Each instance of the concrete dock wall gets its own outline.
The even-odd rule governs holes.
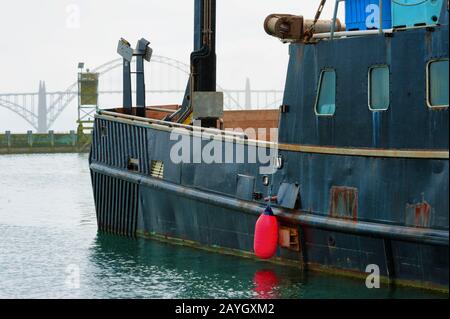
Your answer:
[[[55,133],[51,130],[46,134],[41,134],[33,133],[30,131],[24,134],[14,134],[8,131],[0,134],[0,154],[11,154],[46,153],[71,153],[88,152],[90,147],[91,139],[91,135],[87,134],[78,134],[74,131],[70,131],[69,133]]]

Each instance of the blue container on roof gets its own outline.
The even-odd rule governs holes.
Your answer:
[[[444,0],[393,0],[392,11],[393,27],[411,27],[423,25],[436,25],[438,22],[444,5],[445,6]]]
[[[362,30],[379,29],[379,0],[345,0],[345,6],[346,28],[348,31],[357,30]],[[383,19],[382,25],[383,29],[388,29],[392,27],[391,16],[391,0],[383,0],[382,7],[383,15],[382,19]]]

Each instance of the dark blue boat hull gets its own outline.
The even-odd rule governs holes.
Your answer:
[[[358,156],[338,157],[330,161],[334,155],[317,155],[295,152],[281,151],[286,161],[281,173],[277,173],[274,185],[278,185],[288,177],[301,185],[301,207],[297,209],[274,207],[281,225],[298,229],[300,245],[298,250],[279,247],[275,261],[296,264],[304,269],[321,269],[363,276],[368,265],[375,264],[379,266],[381,274],[391,282],[401,282],[419,286],[448,289],[448,216],[431,217],[429,227],[416,227],[414,218],[408,218],[407,213],[414,213],[407,205],[408,201],[414,203],[415,198],[402,194],[397,183],[390,186],[395,194],[398,205],[377,204],[377,199],[360,184],[376,185],[397,169],[421,167],[417,172],[417,177],[424,176],[437,165],[441,166],[439,179],[448,179],[448,160],[405,159],[401,161],[392,159],[378,159],[379,163],[374,163],[374,158]],[[236,174],[258,176],[258,165],[250,163],[234,164],[173,164],[169,158],[170,148],[177,142],[169,140],[169,132],[156,129],[146,125],[97,116],[91,155],[91,169],[99,229],[111,233],[128,236],[143,236],[171,240],[208,249],[252,257],[254,226],[265,205],[261,201],[243,200],[237,195]],[[345,185],[359,187],[358,210],[357,217],[333,216],[330,212],[330,188],[335,180],[346,181]],[[150,163],[153,159],[164,160],[164,180],[150,177]],[[130,156],[140,159],[139,172],[132,172],[127,169],[127,161]],[[327,174],[334,165],[348,166],[349,170],[342,170],[347,176]],[[315,172],[295,177],[292,163],[297,163],[298,171]],[[255,191],[265,191],[258,177],[255,184]],[[429,202],[440,208],[437,198],[426,197]],[[323,189],[312,188],[314,181],[324,183]],[[418,189],[430,184],[430,180],[425,179],[422,185],[415,185]],[[102,136],[101,127],[105,128],[109,134]],[[374,172],[366,175],[368,167]],[[445,199],[440,209],[445,210]],[[446,183],[440,190],[445,192]]]

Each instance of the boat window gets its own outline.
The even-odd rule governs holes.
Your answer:
[[[427,101],[429,107],[448,107],[449,103],[449,63],[448,59],[442,59],[428,62],[427,73]]]
[[[369,108],[374,111],[387,110],[390,104],[390,87],[389,80],[390,82],[389,66],[374,66],[369,69],[368,93],[369,95]]]
[[[330,69],[326,70],[322,70],[319,81],[319,88],[316,99],[315,111],[317,115],[325,115],[330,116],[334,115],[335,111],[335,106],[336,84],[336,75],[335,70]]]

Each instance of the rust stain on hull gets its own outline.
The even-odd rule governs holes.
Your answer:
[[[431,221],[432,209],[431,205],[425,201],[415,204],[406,204],[406,224],[412,226],[420,228],[429,228],[431,225]]]
[[[329,213],[331,217],[349,219],[357,222],[358,200],[358,191],[356,188],[348,187],[343,187],[333,186],[330,191],[330,200]]]

